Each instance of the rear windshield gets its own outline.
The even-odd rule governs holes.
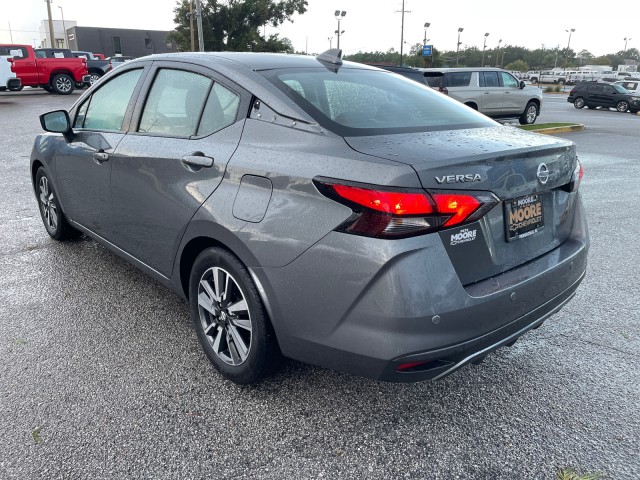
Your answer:
[[[386,71],[348,68],[340,68],[337,73],[321,67],[302,69],[279,69],[259,72],[275,85],[324,127],[342,136],[380,135],[385,134],[468,128],[479,128],[496,125],[494,122],[452,99],[424,85]]]

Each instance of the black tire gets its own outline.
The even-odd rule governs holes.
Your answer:
[[[11,89],[11,91],[19,91],[23,90],[24,86],[25,85],[21,85],[17,88]]]
[[[59,204],[57,195],[52,185],[44,168],[40,167],[37,171],[36,176],[36,196],[38,200],[39,209],[43,223],[48,234],[56,240],[63,241],[78,237],[81,233],[69,224]]]
[[[628,111],[629,109],[629,104],[627,101],[623,100],[622,100],[617,103],[615,108],[616,108],[617,111],[623,113]]]
[[[211,363],[222,376],[235,383],[243,385],[258,384],[280,364],[281,356],[274,332],[254,283],[246,268],[233,254],[221,248],[208,248],[197,257],[191,271],[189,285],[189,294],[192,319],[200,342]]]
[[[531,77],[530,82],[535,85],[536,84],[538,83],[538,79],[536,78],[532,78]]]
[[[57,74],[52,78],[51,83],[51,88],[53,92],[62,95],[68,95],[72,93],[75,86],[75,82],[72,77],[66,74]]]
[[[522,115],[520,117],[518,122],[522,125],[529,125],[535,123],[536,120],[539,113],[538,107],[534,101],[529,101]]]
[[[585,99],[582,97],[576,97],[574,101],[574,107],[578,109],[583,109],[586,104]]]

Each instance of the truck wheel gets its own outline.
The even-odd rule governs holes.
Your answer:
[[[53,77],[51,84],[52,92],[63,95],[67,95],[73,92],[74,88],[74,81],[69,75],[65,74],[58,74]]]
[[[101,75],[97,73],[90,73],[90,85],[92,85],[96,82],[101,78]]]

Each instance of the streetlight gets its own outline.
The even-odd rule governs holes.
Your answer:
[[[462,33],[464,29],[462,28],[458,28],[458,37],[456,55],[456,67],[458,66],[459,60],[459,47],[461,43],[460,41],[460,37],[461,31]]]
[[[569,33],[567,48],[566,54],[565,57],[565,69],[568,65],[568,57],[570,45],[571,36],[574,31],[575,33],[575,29],[573,28],[569,29],[571,30],[565,30],[565,32]]]
[[[484,41],[482,59],[482,67],[484,67],[484,59],[486,47],[487,38],[490,34],[489,33],[485,33],[484,36]]]
[[[70,48],[68,43],[68,39],[66,31],[66,27],[64,19],[63,10],[62,6],[58,6],[58,7],[61,11],[62,20],[63,24],[64,38],[64,44],[62,44],[66,46],[66,48]]]
[[[427,39],[427,29],[430,25],[431,24],[427,22],[425,23],[424,24],[424,36],[423,45],[426,45]]]
[[[625,45],[623,53],[623,61],[624,59],[624,55],[626,54],[627,44],[628,40],[629,41],[633,39],[631,38],[624,37]]]
[[[333,37],[328,37],[328,39],[330,46],[330,50],[332,47],[332,43]]]
[[[341,21],[345,16],[347,12],[345,11],[336,10],[334,14],[335,17],[338,23],[338,27],[335,33],[337,36],[337,48],[340,49],[340,36],[345,32],[344,30],[340,30],[340,23]]]
[[[496,67],[499,67],[500,65],[499,60],[500,62],[500,50],[502,39],[499,39],[497,50],[496,61]]]

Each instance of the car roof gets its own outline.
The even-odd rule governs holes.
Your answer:
[[[161,61],[159,60],[187,61],[204,65],[205,66],[210,66],[212,61],[218,63],[223,60],[230,67],[235,64],[240,69],[246,68],[256,71],[286,68],[313,68],[327,66],[342,68],[352,68],[380,70],[376,67],[348,61],[343,61],[341,65],[324,64],[318,60],[316,56],[274,53],[232,52],[182,52],[180,53],[172,53],[152,55],[146,58]]]

